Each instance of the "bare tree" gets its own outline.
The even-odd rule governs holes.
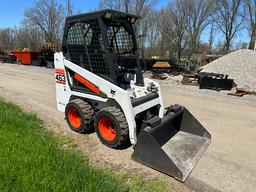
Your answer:
[[[41,37],[40,32],[36,27],[32,25],[28,22],[24,21],[22,21],[21,26],[18,30],[17,33],[17,38],[16,47],[24,48],[28,48],[31,50],[37,50],[41,48],[41,45],[43,40]]]
[[[130,12],[131,2],[130,0],[100,0],[99,7],[100,9],[107,8],[108,8],[121,11],[128,13]]]
[[[130,0],[124,0],[125,12],[128,13],[129,12],[129,8]]]
[[[66,4],[67,16],[72,16],[74,11],[74,6],[71,0],[66,0]]]
[[[187,47],[188,39],[188,28],[187,15],[187,10],[183,3],[184,3],[183,0],[177,0],[175,4],[172,3],[168,5],[165,11],[163,21],[164,33],[167,37],[166,38],[172,47],[173,47],[177,54],[178,61],[180,62],[182,53],[185,48]]]
[[[15,45],[16,37],[16,29],[8,28],[4,29],[1,29],[0,32],[0,45],[1,49],[2,49],[6,51],[10,51],[14,49]]]
[[[147,41],[146,36],[149,27],[148,24],[149,18],[147,18],[153,10],[153,8],[158,0],[101,0],[100,3],[99,7],[100,9],[104,8],[108,8],[117,10],[137,15],[137,16],[141,16],[143,19],[137,22],[135,26],[137,32],[141,38],[139,40],[139,46],[143,48],[145,47],[145,42]]]
[[[142,38],[139,39],[139,45],[142,49],[143,48],[145,47],[145,43],[147,40],[147,34],[149,27],[150,22],[152,22],[151,19],[151,13],[154,13],[154,9],[153,8],[155,5],[156,0],[135,0],[134,4],[131,5],[131,13],[142,17],[142,19],[137,22],[135,26],[136,27],[136,31]],[[133,5],[135,6],[132,6]]]
[[[37,28],[29,26],[23,23],[22,23],[20,28],[12,28],[0,29],[0,48],[6,51],[12,51],[19,48],[23,49],[24,48],[28,48],[32,50],[36,50],[40,49],[42,41],[42,40]]]
[[[37,26],[43,37],[46,42],[51,43],[58,43],[62,34],[62,30],[64,18],[65,18],[64,14],[64,10],[63,6],[59,4],[54,0],[38,0],[33,7],[30,8],[25,11],[25,20],[35,26]]]
[[[147,40],[148,46],[155,46],[159,43],[160,29],[160,22],[159,18],[160,16],[159,12],[155,11],[153,11],[151,15],[148,18],[148,22],[147,20],[148,25],[147,36]]]
[[[248,25],[247,28],[249,32],[250,36],[249,49],[254,49],[254,47],[256,39],[256,0],[245,0],[245,4],[247,11],[246,20]]]
[[[161,40],[161,22],[159,18],[161,17],[161,12],[156,11],[152,11],[150,15],[146,18],[148,20],[146,21],[148,26],[147,30],[145,46],[146,47],[145,54],[146,57],[151,57],[159,54],[159,44]]]
[[[215,2],[215,13],[212,17],[216,24],[219,30],[224,34],[225,38],[225,51],[229,51],[231,46],[231,42],[234,37],[241,28],[244,20],[244,13],[241,13],[242,5],[243,0],[220,0]]]
[[[213,47],[213,43],[215,35],[216,29],[214,24],[213,21],[210,25],[210,30],[208,42],[208,53],[211,53]]]
[[[168,50],[174,49],[177,55],[178,61],[180,61],[183,52],[186,48],[186,54],[189,59],[194,51],[198,50],[200,42],[200,38],[203,30],[205,29],[209,22],[209,17],[212,12],[212,8],[213,2],[212,0],[189,0],[191,1],[183,0],[177,0],[170,3],[165,10],[163,22],[163,31],[164,29],[163,36],[163,40],[168,41],[170,46]]]
[[[243,41],[239,40],[241,41],[236,42],[235,45],[235,49],[246,49],[247,47],[247,43]]]
[[[207,0],[191,0],[189,1],[185,0],[181,0],[185,10],[187,11],[183,13],[186,14],[188,25],[188,30],[190,38],[189,43],[189,50],[188,57],[190,57],[193,52],[198,49],[200,39],[202,32],[206,27],[209,23],[209,17],[212,13],[213,3],[217,1]]]

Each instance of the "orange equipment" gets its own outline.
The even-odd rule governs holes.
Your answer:
[[[38,60],[38,55],[39,57],[40,52],[27,50],[22,51],[18,50],[16,51],[10,52],[16,56],[18,62],[25,65],[30,65],[32,62],[32,60]]]

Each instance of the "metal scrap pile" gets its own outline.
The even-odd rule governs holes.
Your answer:
[[[222,57],[210,63],[203,68],[202,72],[217,73],[222,74],[226,74],[230,77],[228,78],[234,79],[234,81],[237,85],[238,87],[242,87],[252,89],[256,89],[256,52],[252,50],[242,49],[237,51],[236,51]]]

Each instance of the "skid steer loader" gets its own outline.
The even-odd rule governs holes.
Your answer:
[[[207,131],[184,106],[175,105],[164,108],[160,87],[158,83],[150,79],[143,77],[139,56],[139,50],[134,29],[134,24],[140,17],[120,12],[111,10],[105,10],[68,17],[66,20],[62,45],[62,52],[55,53],[55,71],[57,106],[58,110],[65,113],[66,121],[72,130],[80,133],[95,130],[100,141],[107,146],[113,148],[119,148],[130,142],[134,148],[132,159],[152,168],[174,177],[181,181],[185,181],[191,171],[210,143],[211,136]]]

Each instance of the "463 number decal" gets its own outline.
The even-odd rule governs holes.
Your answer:
[[[55,71],[55,75],[56,83],[61,84],[66,84],[66,80],[65,73],[63,69],[56,69]]]

